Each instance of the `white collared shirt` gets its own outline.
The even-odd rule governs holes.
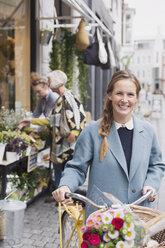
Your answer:
[[[133,123],[133,119],[131,118],[132,119],[128,122],[124,124],[118,123],[114,121],[117,131],[120,127],[125,127],[129,130],[132,130],[134,127]]]

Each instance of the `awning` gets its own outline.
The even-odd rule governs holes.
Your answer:
[[[74,9],[79,13],[80,13],[80,16],[57,16],[56,10],[55,8],[54,14],[55,12],[54,17],[39,17],[36,19],[41,20],[48,20],[52,19],[56,20],[56,24],[54,26],[55,28],[66,27],[75,27],[76,24],[72,23],[66,24],[59,24],[58,20],[64,20],[76,18],[84,18],[88,20],[89,21],[88,24],[90,26],[99,26],[105,34],[109,36],[113,36],[112,32],[108,29],[105,25],[96,15],[89,7],[85,2],[84,0],[61,0],[69,6]]]
[[[83,15],[86,19],[90,20],[95,21],[96,24],[101,27],[102,31],[109,35],[109,36],[113,36],[111,32],[103,23],[95,14],[83,0],[61,0],[64,2],[75,9],[76,10]]]

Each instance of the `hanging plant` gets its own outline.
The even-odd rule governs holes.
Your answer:
[[[68,78],[67,84],[67,88],[71,89],[73,85],[74,79],[73,81],[75,70],[74,72],[75,58],[75,35],[67,29],[63,28],[61,30],[60,37],[53,41],[52,47],[52,51],[50,54],[51,62],[50,60],[49,66],[50,64],[50,69],[53,70],[59,69],[65,72]]]
[[[88,105],[87,104],[88,98],[89,98],[87,90],[87,79],[88,67],[84,62],[84,51],[77,51],[76,49],[75,40],[75,36],[72,32],[65,28],[62,28],[58,36],[57,34],[56,40],[53,40],[52,45],[52,50],[50,54],[50,61],[49,65],[51,70],[57,70],[57,69],[61,70],[65,72],[68,78],[67,87],[68,89],[72,89],[74,84],[75,79],[76,65],[79,72],[78,79],[78,85],[80,97],[80,102],[83,103],[84,101],[84,106]]]
[[[77,57],[79,72],[78,78],[79,84],[80,100],[80,102],[84,102],[84,106],[86,107],[88,102],[89,97],[90,98],[88,94],[87,87],[87,82],[88,68],[87,64],[84,63],[85,50],[81,51],[77,51]]]

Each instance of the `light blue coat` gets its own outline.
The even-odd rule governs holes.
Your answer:
[[[132,155],[130,163],[130,171],[128,176],[127,166],[125,157],[117,130],[114,123],[113,124],[108,137],[109,150],[101,163],[100,161],[100,147],[102,139],[98,133],[99,127],[99,121],[93,121],[87,125],[80,135],[77,141],[73,160],[68,162],[63,174],[63,176],[60,182],[60,186],[64,185],[68,185],[70,189],[74,192],[78,186],[84,183],[89,165],[90,167],[88,189],[88,195],[90,192],[94,184],[102,191],[111,193],[123,202],[126,203],[130,203],[138,199],[141,195],[143,186],[150,185],[158,191],[160,186],[161,180],[164,174],[165,166],[162,162],[162,156],[155,132],[150,124],[146,121],[138,119],[133,115],[134,128],[133,132]],[[146,200],[143,205],[148,206],[151,204]]]

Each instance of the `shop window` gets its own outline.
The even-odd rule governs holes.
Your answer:
[[[28,102],[26,94],[28,95],[27,87],[29,87],[27,81],[29,81],[28,77],[30,65],[29,59],[28,48],[28,34],[29,26],[27,17],[28,13],[28,1],[12,0],[5,0],[0,2],[0,97],[1,107],[3,106],[9,109],[15,109],[16,106],[23,107],[28,107]]]

